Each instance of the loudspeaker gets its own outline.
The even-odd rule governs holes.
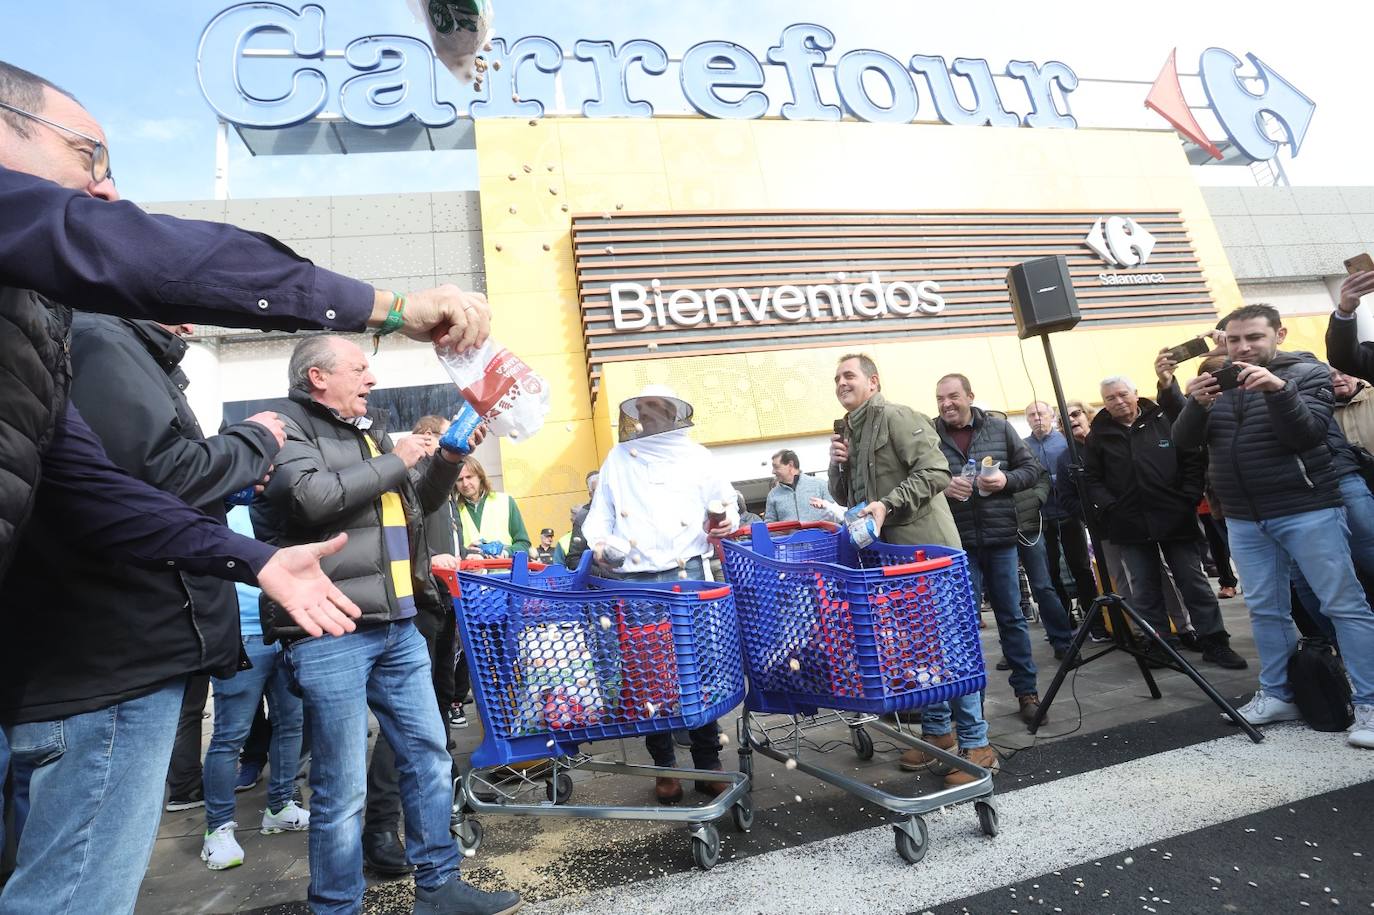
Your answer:
[[[1073,328],[1081,319],[1065,256],[1061,255],[1030,260],[1009,268],[1007,281],[1020,339]]]

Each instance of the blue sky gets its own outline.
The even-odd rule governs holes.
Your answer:
[[[1374,21],[1367,5],[1308,4],[1309,11],[1329,7],[1342,26],[1317,42],[1292,40],[1291,23],[1234,5],[1156,2],[1145,21],[1106,22],[1111,4],[1064,1],[1031,18],[1021,2],[940,5],[897,0],[850,0],[841,4],[811,0],[707,0],[695,3],[648,1],[574,5],[550,0],[497,0],[496,34],[512,38],[543,33],[569,49],[577,38],[625,40],[639,36],[656,40],[675,56],[697,41],[722,38],[738,41],[762,57],[785,25],[803,20],[824,24],[837,34],[838,52],[866,46],[884,50],[905,61],[911,54],[986,57],[997,72],[1009,59],[1066,60],[1081,76],[1152,79],[1172,46],[1179,49],[1180,70],[1195,67],[1198,52],[1210,45],[1257,53],[1318,102],[1317,116],[1300,157],[1286,166],[1297,184],[1374,184],[1370,119],[1351,115],[1369,109],[1358,70]],[[195,72],[197,43],[206,24],[231,0],[147,0],[110,4],[65,0],[12,2],[0,14],[0,58],[43,74],[76,94],[106,128],[122,193],[139,201],[202,199],[213,195],[215,119],[200,92]],[[475,185],[475,170],[469,153],[380,154],[348,156],[250,157],[235,137],[231,146],[230,189],[234,197],[364,193],[464,189]],[[334,49],[361,35],[401,32],[423,34],[404,0],[312,0],[325,8],[327,44]],[[667,106],[680,106],[671,73],[645,92]],[[469,97],[445,71],[440,77],[440,94],[456,102]],[[1139,91],[1131,86],[1118,106],[1139,120]],[[1206,175],[1207,184],[1249,180],[1243,169],[1227,169],[1228,175]],[[769,82],[775,106],[787,97],[786,89]]]

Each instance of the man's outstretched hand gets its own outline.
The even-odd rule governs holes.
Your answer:
[[[258,574],[258,583],[266,595],[281,606],[309,635],[317,637],[325,633],[340,636],[357,628],[350,618],[360,617],[361,610],[339,590],[325,574],[320,564],[320,558],[339,552],[347,542],[347,535],[342,533],[328,541],[294,546],[278,550]]]

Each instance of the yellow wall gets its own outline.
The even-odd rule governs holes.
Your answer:
[[[830,381],[838,348],[607,363],[594,416],[588,387],[569,231],[572,213],[723,209],[893,210],[1074,208],[1125,214],[1148,208],[1180,209],[1214,300],[1223,312],[1241,304],[1239,291],[1200,191],[1192,179],[1177,136],[1170,132],[974,128],[930,125],[669,119],[592,120],[580,119],[485,119],[476,122],[487,285],[495,314],[493,333],[551,381],[555,395],[548,427],[529,443],[503,443],[504,487],[520,500],[529,528],[567,529],[567,509],[586,498],[581,479],[612,447],[616,404],[652,381],[670,384],[697,407],[697,440],[709,444],[823,433],[839,413]],[[981,404],[1016,412],[1035,396],[1050,400],[1052,393],[1039,342],[1019,344],[1015,337],[913,336],[911,340],[878,342],[864,348],[879,364],[887,396],[932,413],[934,380],[950,370],[969,375]],[[1099,379],[1121,372],[1150,387],[1154,353],[1207,328],[1189,324],[1073,331],[1053,337],[1067,396],[1096,400]],[[1320,317],[1295,321],[1290,347],[1313,346],[1321,338]]]

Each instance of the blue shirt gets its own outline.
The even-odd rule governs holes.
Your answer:
[[[1066,519],[1070,512],[1061,504],[1057,491],[1057,484],[1059,457],[1067,452],[1068,448],[1065,438],[1059,431],[1053,430],[1042,440],[1032,434],[1023,440],[1041,465],[1051,475],[1051,485],[1050,492],[1042,508],[1043,517],[1047,520],[1058,521]]]
[[[240,582],[234,582],[240,610],[240,626],[242,637],[262,636],[261,619],[259,609],[261,588]],[[249,538],[254,537],[250,509],[248,505],[234,505],[227,514],[228,527],[234,532]]]

